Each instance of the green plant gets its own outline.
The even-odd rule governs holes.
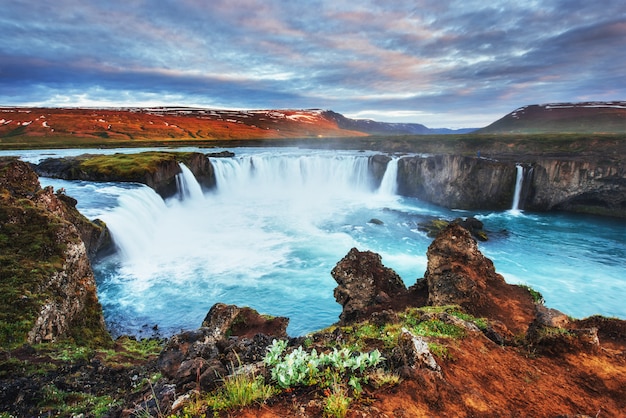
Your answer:
[[[540,304],[544,304],[545,300],[541,293],[528,285],[524,284],[519,284],[518,286],[528,291],[531,296],[531,297],[535,303]]]
[[[332,369],[342,375],[350,374],[349,379],[356,373],[362,374],[369,367],[377,366],[383,359],[378,349],[368,353],[355,353],[348,348],[336,349],[328,353],[318,353],[315,349],[307,352],[300,346],[289,354],[283,355],[286,348],[286,342],[274,340],[272,345],[268,348],[268,352],[264,360],[265,364],[271,368],[271,377],[281,387],[285,389],[291,387],[301,385],[309,386],[317,383],[327,369]]]
[[[91,416],[98,417],[106,416],[110,409],[119,404],[119,401],[115,401],[109,395],[101,396],[96,396],[81,392],[66,392],[57,388],[54,384],[48,384],[43,389],[43,398],[39,408],[48,415],[63,416],[73,416],[81,414],[87,414]]]
[[[65,362],[74,363],[81,361],[86,361],[93,355],[93,351],[87,347],[77,346],[69,343],[65,343],[56,348],[54,352],[50,353],[51,358]]]
[[[349,397],[346,389],[337,383],[333,383],[329,391],[328,391],[324,405],[324,417],[342,418],[346,416],[352,399]]]
[[[369,383],[373,385],[376,389],[384,386],[394,386],[400,383],[401,379],[399,375],[386,371],[382,368],[378,368],[373,371],[367,375]]]
[[[266,384],[263,377],[243,374],[236,374],[225,379],[224,384],[217,392],[210,395],[206,399],[206,405],[211,409],[215,411],[238,409],[256,402],[264,403],[268,399],[275,394],[275,389],[270,385]]]
[[[430,337],[459,338],[465,335],[464,329],[456,325],[446,323],[438,319],[434,319],[432,320],[424,321],[417,324],[412,330],[419,336]]]
[[[450,358],[448,347],[439,343],[429,342],[428,344],[428,348],[431,353],[436,356],[442,359]]]

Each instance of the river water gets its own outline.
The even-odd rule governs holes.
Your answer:
[[[185,166],[179,178],[179,195],[164,201],[150,188],[137,184],[78,182],[41,178],[41,184],[61,188],[78,200],[78,209],[90,219],[100,218],[108,224],[119,251],[93,265],[107,324],[114,334],[153,335],[155,329],[164,337],[181,330],[197,328],[214,302],[251,306],[262,313],[290,317],[289,335],[302,335],[337,322],[341,308],[332,297],[335,284],[329,271],[353,247],[380,253],[386,266],[395,269],[409,287],[426,272],[426,250],[432,239],[417,229],[417,223],[431,217],[457,218],[474,215],[483,221],[491,239],[478,245],[508,282],[528,284],[543,294],[547,305],[578,318],[596,314],[626,318],[626,223],[622,220],[559,213],[541,214],[514,210],[499,212],[449,210],[395,194],[396,159],[391,161],[381,183],[377,185],[368,172],[368,152],[327,151],[290,148],[234,148],[235,158],[212,158],[218,184],[215,190],[202,190]],[[18,155],[34,163],[45,157],[78,154],[146,151],[144,150],[88,150],[2,151],[0,155]]]

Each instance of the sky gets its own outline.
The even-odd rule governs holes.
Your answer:
[[[306,0],[0,0],[0,106],[98,107],[159,106],[187,106],[227,109],[329,109],[353,118],[392,122],[414,122],[433,128],[483,127],[523,105],[558,102],[626,100],[626,0],[393,0]]]

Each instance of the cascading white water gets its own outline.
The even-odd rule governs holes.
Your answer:
[[[392,158],[388,163],[377,194],[386,195],[395,195],[397,191],[398,162],[399,158]]]
[[[78,199],[80,211],[107,222],[120,251],[93,264],[108,327],[116,334],[150,335],[155,324],[163,336],[199,326],[210,307],[217,302],[249,306],[261,312],[290,317],[289,335],[301,335],[336,322],[341,309],[332,295],[336,285],[329,272],[352,247],[379,253],[385,265],[394,269],[410,287],[427,269],[426,251],[432,240],[414,226],[421,220],[434,217],[452,219],[460,214],[407,197],[383,195],[368,173],[368,153],[277,149],[243,149],[233,158],[212,158],[218,187],[194,198],[162,200],[153,190],[140,185],[92,183],[42,179],[42,185],[51,184]],[[615,261],[626,259],[625,224],[588,218],[581,227],[581,218],[558,214],[528,214],[519,217],[515,211],[474,213],[490,231],[507,231],[506,235],[494,233],[494,237],[480,247],[508,282],[529,284],[543,293],[549,306],[578,317],[596,314],[625,317],[626,284],[623,279],[623,264]],[[518,207],[526,192],[517,186]],[[392,178],[393,164],[388,164],[386,178]],[[373,218],[381,219],[382,225],[368,223]]]
[[[176,180],[178,192],[178,195],[181,200],[186,200],[190,199],[193,200],[202,199],[204,195],[202,189],[201,185],[200,185],[191,171],[186,165],[181,162],[179,166],[182,172],[176,175]]]
[[[523,187],[524,175],[524,170],[523,166],[518,164],[516,167],[516,177],[514,193],[512,205],[511,210],[514,211],[520,211],[519,207],[520,199]]]
[[[313,329],[306,323],[330,324],[336,321],[339,308],[332,296],[333,281],[329,274],[334,264],[356,243],[347,232],[345,218],[356,211],[364,211],[362,225],[372,217],[375,187],[370,173],[367,154],[310,154],[278,155],[267,153],[224,158],[211,158],[216,178],[216,189],[204,195],[190,172],[182,164],[179,185],[183,199],[175,198],[163,202],[155,192],[145,187],[129,192],[131,204],[123,204],[101,218],[110,225],[113,237],[120,251],[116,277],[100,288],[103,295],[115,292],[116,315],[138,318],[145,312],[164,329],[175,320],[186,325],[197,323],[214,302],[249,304],[259,311],[292,317],[290,328],[299,334]],[[172,313],[159,315],[173,299],[188,306],[172,317]],[[190,291],[179,290],[168,300],[166,294],[182,288]],[[182,318],[177,315],[194,315],[193,319]],[[130,221],[133,229],[125,227]]]
[[[124,259],[139,259],[146,249],[154,245],[154,232],[158,230],[161,214],[167,210],[167,206],[161,197],[152,189],[145,185],[128,193],[122,194],[118,199],[118,207],[113,211],[103,214],[99,217],[105,222],[114,240],[116,246]]]

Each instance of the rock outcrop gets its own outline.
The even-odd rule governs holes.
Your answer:
[[[158,368],[171,384],[175,385],[179,392],[195,389],[198,384],[202,390],[211,390],[226,376],[242,364],[258,362],[264,358],[267,346],[271,344],[273,338],[287,338],[286,329],[289,319],[282,317],[270,317],[261,315],[251,308],[218,303],[211,308],[199,329],[178,334],[170,338],[158,360]]]
[[[145,152],[136,154],[94,155],[86,154],[74,157],[54,158],[45,159],[35,166],[36,172],[41,176],[73,180],[83,180],[101,182],[133,182],[142,183],[152,188],[164,198],[177,194],[177,185],[176,176],[181,173],[180,162],[184,163],[194,175],[199,183],[206,188],[213,188],[215,184],[214,169],[207,156],[201,153],[165,152]]]
[[[613,156],[606,158],[541,158],[523,155],[514,160],[507,156],[500,161],[495,157],[489,159],[450,154],[444,155],[401,157],[398,163],[398,192],[403,195],[416,197],[429,202],[449,208],[502,210],[511,208],[515,189],[517,165],[523,165],[525,174],[520,208],[536,211],[560,210],[621,217],[626,217],[626,167],[623,161]]]
[[[539,211],[560,210],[613,216],[626,217],[626,166],[618,162],[609,160],[599,161],[588,161],[541,159],[534,162],[526,180],[529,184],[529,192],[524,203],[526,209]]]
[[[102,227],[91,223],[79,214],[69,198],[55,193],[50,187],[41,189],[36,175],[28,164],[15,159],[0,159],[0,253],[2,257],[2,268],[0,274],[2,288],[0,308],[2,313],[0,324],[3,346],[27,341],[31,343],[51,342],[61,338],[72,337],[78,342],[85,343],[111,341],[106,331],[100,305],[97,298],[95,281],[88,256],[88,250],[80,236],[91,237],[89,251],[95,251],[103,233]]]
[[[477,244],[467,229],[453,223],[441,232],[429,247],[427,252],[428,264],[424,278],[428,286],[428,304],[433,306],[458,305],[474,316],[492,318],[501,322],[514,332],[525,332],[528,325],[533,320],[535,313],[534,303],[528,292],[517,286],[507,284],[502,276],[496,272],[493,262],[479,251]]]
[[[515,187],[516,170],[515,164],[458,155],[435,155],[424,157],[420,156],[402,157],[398,162],[398,193],[407,196],[413,196],[438,205],[450,208],[467,209],[510,209]]]
[[[343,310],[340,316],[340,323],[347,323],[366,318],[374,311],[379,311],[391,303],[394,298],[406,294],[407,290],[402,280],[396,272],[382,264],[380,255],[367,251],[362,252],[353,247],[349,252],[333,269],[331,273],[338,285],[334,291],[335,300],[343,306]]]

